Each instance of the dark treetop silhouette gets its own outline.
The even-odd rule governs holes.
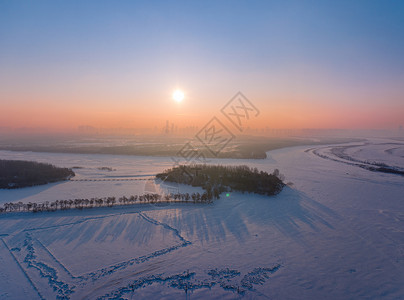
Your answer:
[[[0,160],[0,188],[4,188],[8,189],[25,187],[45,184],[69,179],[71,177],[75,176],[75,173],[70,169],[57,167],[50,164],[29,161],[9,160]]]
[[[277,169],[271,174],[254,169],[244,165],[240,166],[202,165],[183,165],[167,170],[162,173],[156,175],[156,177],[162,180],[192,185],[193,186],[199,186],[205,189],[208,195],[212,194],[216,199],[221,192],[234,190],[244,192],[251,192],[266,195],[276,195],[282,190],[285,185],[282,180],[282,176]]]

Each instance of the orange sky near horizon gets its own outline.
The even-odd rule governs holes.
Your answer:
[[[14,101],[2,106],[1,114],[0,127],[23,128],[47,128],[53,131],[64,130],[74,130],[80,126],[87,125],[99,128],[161,128],[165,126],[167,120],[179,127],[194,126],[201,127],[214,116],[226,120],[219,110],[229,99],[214,99],[215,106],[201,99],[190,99],[186,97],[182,103],[177,103],[168,96],[164,99],[152,101],[136,101],[121,103],[112,100],[104,103],[95,101],[84,101],[80,104],[76,103],[35,100],[29,105],[23,101]],[[260,111],[260,115],[248,121],[247,125],[253,128],[283,128],[296,129],[305,128],[378,129],[393,129],[403,122],[404,106],[399,104],[392,106],[381,107],[373,104],[363,107],[348,105],[331,104],[294,100],[280,100],[272,99],[264,100],[266,97],[261,97],[257,100],[249,98]]]

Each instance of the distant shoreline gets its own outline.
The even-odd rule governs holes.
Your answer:
[[[0,150],[18,152],[31,151],[29,152],[50,153],[83,154],[101,154],[118,155],[141,156],[164,157],[179,157],[186,142],[184,140],[184,144],[179,143],[171,144],[166,143],[158,144],[145,142],[144,144],[138,145],[108,146],[92,145],[83,146],[79,144],[75,146],[65,145],[0,145]],[[362,139],[346,138],[334,138],[320,139],[316,142],[311,139],[282,139],[271,139],[265,140],[251,139],[240,139],[233,142],[230,146],[226,147],[216,155],[212,154],[204,145],[193,145],[196,151],[203,154],[206,158],[254,159],[263,159],[267,158],[266,152],[279,149],[296,146],[303,146],[344,143],[363,141]]]

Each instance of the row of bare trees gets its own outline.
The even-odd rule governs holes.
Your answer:
[[[5,203],[0,209],[0,213],[11,212],[36,212],[51,211],[75,209],[82,209],[98,207],[108,207],[128,205],[139,204],[171,203],[181,202],[194,203],[212,203],[212,196],[205,192],[201,194],[199,193],[183,193],[167,194],[163,195],[150,193],[141,195],[133,195],[129,197],[123,196],[118,198],[114,197],[94,198],[89,199],[87,198],[80,198],[76,199],[48,201],[41,203],[31,203],[15,202]]]

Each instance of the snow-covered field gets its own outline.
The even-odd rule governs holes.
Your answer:
[[[275,197],[233,193],[210,204],[172,204],[163,206],[145,205],[38,213],[0,214],[0,299],[49,299],[68,297],[75,299],[115,298],[146,299],[258,299],[404,299],[404,176],[369,171],[356,165],[365,162],[376,162],[403,169],[404,144],[396,141],[375,139],[344,149],[345,159],[337,155],[342,151],[333,151],[335,146],[293,147],[268,152],[268,158],[264,160],[250,160],[212,159],[210,163],[233,164],[245,164],[266,171],[278,168],[292,184]],[[0,190],[0,204],[13,201],[31,202],[140,194],[145,190],[145,179],[173,165],[170,158],[16,152],[0,151],[0,158],[34,160],[66,167],[83,167],[75,170],[77,180],[17,190]],[[107,166],[114,171],[100,169]]]

